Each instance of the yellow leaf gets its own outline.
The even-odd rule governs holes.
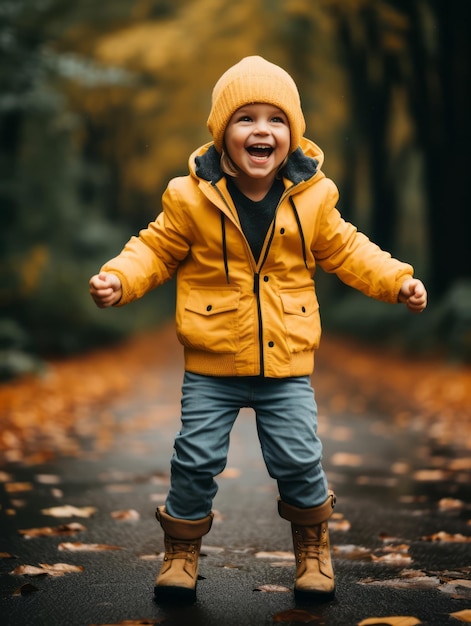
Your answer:
[[[366,619],[359,623],[358,626],[415,626],[422,623],[414,617],[404,616],[394,616],[392,617],[375,617]]]
[[[456,612],[450,614],[450,616],[460,621],[464,622],[471,623],[471,609],[464,609],[464,610]]]
[[[41,514],[48,515],[55,517],[70,517],[74,516],[79,517],[90,517],[98,510],[94,507],[77,507],[70,505],[61,506],[44,509],[41,510]]]
[[[28,482],[13,482],[11,483],[6,483],[5,486],[5,490],[9,493],[14,493],[28,491],[32,490],[33,486],[32,483]]]

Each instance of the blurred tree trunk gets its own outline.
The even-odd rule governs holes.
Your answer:
[[[438,296],[444,293],[454,281],[471,277],[471,258],[470,249],[471,215],[469,208],[469,194],[467,190],[468,160],[470,141],[470,103],[466,93],[470,83],[470,69],[471,47],[469,35],[469,27],[471,15],[471,3],[461,0],[443,2],[439,0],[431,0],[426,4],[401,0],[402,10],[410,16],[409,46],[412,70],[408,83],[412,109],[419,142],[423,150],[425,165],[425,185],[427,193],[431,252],[431,264],[430,273],[434,290]],[[433,20],[432,28],[427,31],[426,19]]]
[[[396,0],[389,5],[370,2],[353,11],[338,3],[335,13],[351,86],[353,139],[347,147],[347,159],[353,166],[346,187],[351,200],[355,197],[356,181],[354,171],[355,155],[360,147],[367,152],[369,179],[365,183],[371,187],[372,203],[370,235],[378,244],[394,253],[397,211],[396,193],[402,180],[391,174],[387,136],[393,87],[397,84],[406,89],[415,130],[415,141],[424,163],[424,189],[428,220],[430,258],[428,270],[430,290],[438,296],[444,293],[454,282],[471,277],[471,256],[469,250],[471,215],[466,187],[467,157],[470,141],[470,111],[466,91],[470,83],[471,46],[468,30],[471,14],[471,3],[464,0],[451,0],[445,3],[440,0]],[[388,45],[388,31],[403,38],[401,46]],[[404,17],[404,24],[399,28],[400,16]]]
[[[394,251],[397,215],[396,184],[390,173],[387,137],[393,88],[397,78],[396,58],[383,46],[377,10],[372,6],[364,6],[352,20],[348,12],[340,11],[338,15],[340,40],[345,52],[344,59],[351,87],[353,138],[347,145],[347,161],[350,165],[350,180],[347,179],[347,193],[349,202],[354,203],[355,185],[364,184],[371,190],[372,211],[370,219],[368,236],[384,249]],[[359,153],[366,154],[368,162],[368,178],[359,183],[355,170]]]

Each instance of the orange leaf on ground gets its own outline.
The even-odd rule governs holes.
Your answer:
[[[390,617],[374,617],[366,619],[360,622],[357,626],[415,626],[421,624],[421,623],[417,618],[408,616],[394,616]]]
[[[450,534],[443,531],[438,532],[427,536],[423,536],[421,540],[428,541],[438,542],[459,543],[467,543],[471,542],[471,536],[465,536],[459,533],[455,534]]]
[[[88,544],[80,542],[63,542],[58,545],[58,549],[62,551],[91,551],[95,552],[98,551],[121,550],[124,548],[112,545],[104,544],[90,543]]]
[[[133,509],[123,510],[111,512],[111,518],[122,521],[132,521],[140,519],[140,515],[137,511]]]
[[[32,483],[28,482],[13,482],[9,483],[5,483],[5,491],[8,493],[16,493],[21,492],[30,491],[34,488],[33,487]]]
[[[46,564],[39,564],[39,566],[25,565],[20,565],[9,573],[12,575],[36,576],[47,575],[54,577],[62,576],[68,573],[82,572],[84,570],[83,566],[79,566],[63,563],[57,563],[52,565]]]
[[[90,626],[152,626],[152,624],[160,624],[163,622],[167,621],[167,617],[159,617],[154,619],[126,619],[121,622],[117,622],[114,624],[90,624]]]
[[[22,535],[26,538],[53,536],[70,535],[79,532],[85,531],[86,527],[79,523],[73,523],[61,525],[56,527],[48,527],[24,529],[19,529],[18,533]]]
[[[452,613],[449,615],[453,618],[463,622],[471,623],[471,609],[466,609],[464,610]]]
[[[43,509],[41,511],[42,514],[51,516],[56,517],[71,517],[73,516],[85,518],[91,517],[97,510],[95,507],[77,507],[70,505],[64,505],[55,507]]]

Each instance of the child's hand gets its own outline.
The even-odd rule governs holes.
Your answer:
[[[405,303],[409,310],[414,313],[421,313],[427,305],[427,293],[425,287],[421,281],[413,278],[409,278],[402,283],[398,298],[399,302]]]
[[[119,302],[122,296],[122,287],[121,282],[115,274],[106,272],[101,272],[101,273],[92,277],[89,282],[90,293],[97,306],[100,308],[104,308],[109,307]]]

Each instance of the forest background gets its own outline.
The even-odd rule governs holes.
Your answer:
[[[88,278],[161,210],[160,197],[170,177],[187,173],[188,156],[197,146],[210,140],[206,125],[212,87],[222,72],[245,55],[260,54],[289,70],[300,88],[308,135],[325,151],[324,171],[340,188],[339,208],[346,219],[395,256],[412,263],[430,292],[430,308],[421,316],[409,316],[403,308],[374,302],[344,286],[336,278],[317,275],[324,329],[352,334],[394,349],[442,355],[446,359],[471,362],[471,215],[468,189],[470,130],[470,3],[466,0],[133,0],[0,0],[0,380],[38,369],[42,359],[80,352],[154,326],[173,314],[175,286],[171,283],[122,310],[97,310],[88,294]]]

